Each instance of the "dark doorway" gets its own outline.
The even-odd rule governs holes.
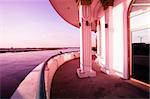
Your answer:
[[[132,77],[136,79],[149,84],[149,61],[150,55],[149,56],[150,51],[149,53],[150,48],[150,44],[144,43],[132,43]]]
[[[136,79],[149,84],[150,83],[149,78],[149,72],[150,62],[149,64],[150,56],[150,23],[146,22],[148,21],[148,17],[150,14],[150,9],[148,5],[149,2],[146,0],[143,1],[143,2],[140,0],[135,0],[135,1],[132,5],[130,16],[130,26],[131,36],[132,42],[131,40],[132,46],[132,75],[131,73],[132,78]]]

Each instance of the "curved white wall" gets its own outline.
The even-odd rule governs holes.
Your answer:
[[[39,64],[36,68],[29,73],[19,86],[14,93],[11,98],[12,99],[36,99],[37,92],[39,89],[38,85],[39,83],[39,79],[40,81],[39,77],[41,76],[41,72],[40,72],[44,65],[44,61],[43,63]],[[53,77],[56,71],[61,65],[67,61],[77,58],[80,56],[79,52],[70,52],[72,53],[67,53],[59,55],[56,56],[52,58],[48,61],[46,66],[45,69],[45,83],[46,91],[47,93],[46,92],[47,99],[49,99],[50,94],[51,84]]]
[[[48,99],[50,98],[50,93],[52,80],[55,73],[58,68],[64,63],[70,60],[77,58],[79,58],[80,55],[79,52],[70,52],[72,53],[67,53],[59,55],[49,60],[45,70],[45,82],[46,90],[47,94],[46,92],[47,98]]]

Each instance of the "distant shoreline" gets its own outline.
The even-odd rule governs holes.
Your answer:
[[[0,48],[0,53],[5,53],[12,52],[10,53],[20,52],[24,52],[35,51],[39,51],[52,50],[64,49],[68,49],[66,48]]]

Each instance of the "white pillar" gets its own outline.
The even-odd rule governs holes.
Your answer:
[[[111,6],[109,6],[105,12],[105,19],[106,27],[105,25],[106,39],[106,69],[105,67],[106,71],[105,72],[109,74],[112,74],[113,73],[112,69],[113,71],[112,65],[113,67],[113,24],[112,11],[113,7]]]
[[[92,46],[91,41],[91,6],[89,5],[79,5],[79,20],[81,24],[80,31],[80,68],[77,69],[77,73],[80,79],[81,78],[88,77],[92,77],[96,76],[96,72],[92,70],[92,55],[91,44]]]
[[[100,64],[101,52],[101,33],[100,24],[100,20],[97,20],[97,28],[96,26],[97,31],[96,36],[97,34],[96,38],[97,36],[97,57],[96,61],[99,65]]]
[[[101,22],[100,26],[101,24],[100,28],[101,26],[100,30],[101,36],[101,54],[99,62],[100,62],[100,66],[104,68],[105,68],[106,64],[106,39],[105,26],[105,14],[103,14],[103,15],[100,19],[100,24]]]
[[[128,17],[127,13],[123,13],[123,23],[124,31],[123,29],[124,35],[123,34],[124,38],[124,68],[123,75],[124,79],[129,79],[129,69],[128,64],[129,66],[128,61],[128,33],[127,29],[128,31],[127,24],[127,20],[128,22],[127,17]],[[127,9],[126,12],[128,11]]]

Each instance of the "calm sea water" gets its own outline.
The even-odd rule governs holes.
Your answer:
[[[21,82],[27,75],[30,71],[31,71],[39,64],[46,60],[53,55],[54,55],[60,52],[60,51],[64,52],[80,50],[78,49],[59,49],[59,50],[41,51],[22,52],[12,53],[1,53],[0,56],[0,98],[10,98],[11,96],[14,92]]]

